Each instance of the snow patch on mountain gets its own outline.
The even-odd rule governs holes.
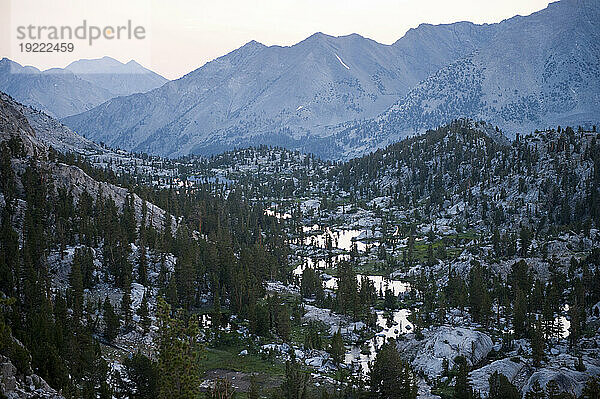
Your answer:
[[[338,54],[335,54],[336,57],[342,66],[349,70],[350,70],[350,67],[345,64],[339,56]]]

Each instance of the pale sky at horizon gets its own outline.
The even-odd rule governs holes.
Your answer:
[[[25,65],[32,65],[41,69],[64,67],[74,60],[85,58],[98,58],[106,55],[125,62],[132,59],[170,79],[178,78],[211,60],[235,49],[252,40],[268,45],[292,45],[317,32],[338,36],[356,33],[385,44],[391,44],[404,35],[407,30],[423,23],[435,24],[468,21],[476,23],[495,23],[518,14],[527,15],[546,7],[549,0],[500,0],[495,2],[478,0],[346,0],[262,0],[231,1],[175,0],[106,0],[102,2],[85,0],[0,0],[0,58],[6,57]],[[84,18],[90,25],[107,26],[126,24],[128,20],[146,29],[146,39],[138,41],[118,40],[100,40],[90,46],[76,42],[74,53],[33,54],[20,51],[19,43],[27,41],[17,40],[17,26],[38,25],[79,26]]]

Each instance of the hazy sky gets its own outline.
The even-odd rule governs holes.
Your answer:
[[[518,14],[526,15],[546,7],[549,1],[545,0],[332,0],[223,0],[217,1],[195,0],[0,0],[0,57],[8,57],[22,64],[37,66],[41,69],[66,66],[71,61],[82,58],[95,58],[107,55],[124,62],[134,59],[170,79],[177,78],[213,59],[227,53],[253,39],[268,45],[291,45],[318,31],[335,36],[357,33],[382,43],[391,44],[399,38],[409,29],[423,23],[439,24],[466,20],[478,23],[494,23]],[[91,47],[86,40],[74,40],[75,50],[71,53],[21,53],[20,44],[37,40],[17,40],[17,26],[80,26],[85,18],[88,24],[102,28],[124,25],[131,19],[133,26],[144,26],[145,40],[97,40]]]

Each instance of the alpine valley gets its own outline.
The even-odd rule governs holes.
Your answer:
[[[600,399],[600,132],[600,2],[593,0],[561,0],[538,12],[487,25],[459,22],[446,25],[420,25],[389,46],[354,34],[335,38],[319,32],[290,47],[266,46],[254,41],[171,82],[133,61],[124,64],[109,57],[76,61],[65,68],[43,71],[5,59],[0,62],[0,398],[103,399],[177,398],[368,399]]]

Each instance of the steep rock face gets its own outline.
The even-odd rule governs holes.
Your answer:
[[[29,124],[26,117],[19,111],[13,99],[4,93],[0,92],[0,141],[7,141],[14,137],[18,137],[22,143],[27,156],[33,156],[43,153],[44,149],[35,136],[35,133]]]
[[[201,67],[180,79],[170,82],[151,92],[113,99],[92,110],[65,119],[65,123],[89,138],[126,149],[153,152],[163,155],[174,155],[190,153],[212,153],[220,150],[263,143],[299,148],[322,153],[325,149],[323,136],[331,135],[330,127],[345,121],[372,117],[385,110],[421,80],[448,63],[464,56],[491,39],[494,27],[461,22],[455,24],[438,26],[424,25],[410,31],[393,45],[384,45],[358,35],[335,37],[317,33],[291,47],[272,46],[268,47],[253,41],[236,50]]]
[[[469,365],[475,365],[485,358],[491,350],[493,345],[491,338],[487,335],[469,328],[442,326],[423,331],[425,338],[420,341],[413,340],[403,341],[399,341],[397,345],[399,351],[412,359],[412,364],[414,368],[422,372],[429,377],[433,377],[441,375],[443,368],[443,360],[448,359],[450,369],[454,364],[454,359],[458,356],[465,356]]]
[[[48,385],[45,380],[35,374],[27,375],[20,375],[11,361],[7,357],[0,355],[0,394],[9,399],[64,399],[64,397]]]
[[[77,134],[64,125],[43,112],[27,106],[15,102],[13,107],[26,117],[28,124],[33,130],[36,138],[47,147],[51,147],[60,152],[69,152],[77,154],[96,154],[108,151],[97,144]]]

